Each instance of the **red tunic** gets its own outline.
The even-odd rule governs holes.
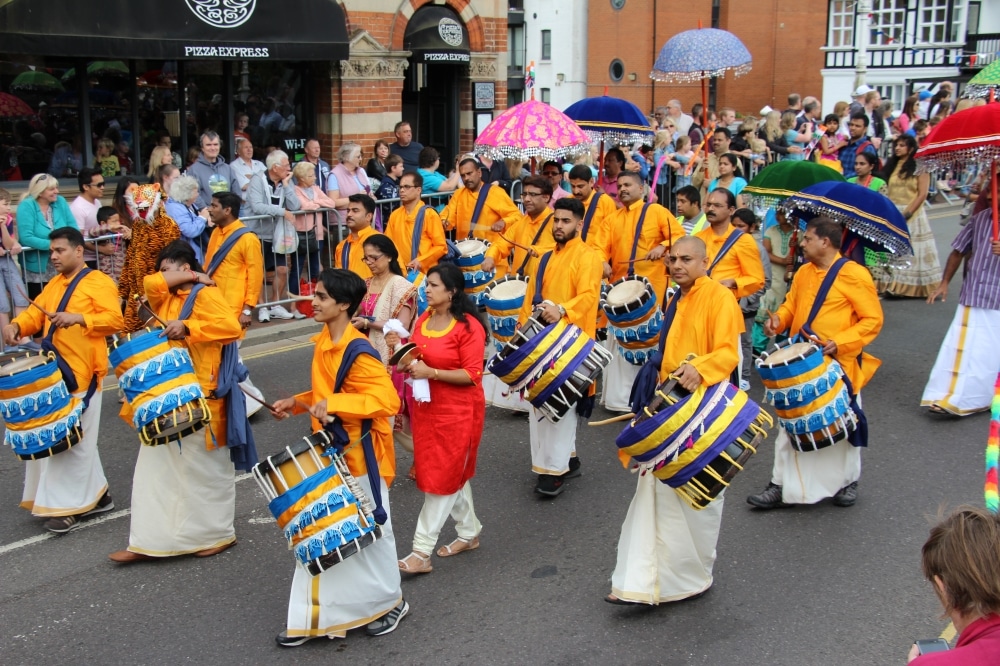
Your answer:
[[[473,381],[473,385],[461,386],[429,379],[431,402],[417,402],[409,398],[410,415],[414,446],[414,462],[418,488],[423,492],[440,495],[450,495],[458,492],[475,473],[476,460],[485,420],[485,398],[481,383],[486,333],[476,319],[468,315],[466,323],[455,321],[444,331],[429,331],[426,326],[428,311],[418,319],[412,338],[419,348],[422,359],[428,366],[442,371],[464,369]]]

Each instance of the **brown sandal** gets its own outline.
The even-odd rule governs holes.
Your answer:
[[[398,567],[401,572],[409,574],[415,574],[428,573],[434,570],[429,555],[414,551],[403,559],[398,561]],[[419,564],[411,564],[411,558],[415,558]]]
[[[476,550],[480,544],[478,536],[467,539],[459,537],[449,544],[441,547],[437,551],[437,555],[441,557],[446,557],[453,556],[465,551]]]

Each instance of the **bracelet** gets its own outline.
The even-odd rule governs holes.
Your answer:
[[[197,283],[200,281],[196,272],[192,270],[187,271],[189,272],[194,282]]]
[[[434,371],[435,375],[434,376],[435,380],[439,380],[439,373],[438,369],[435,369]]]

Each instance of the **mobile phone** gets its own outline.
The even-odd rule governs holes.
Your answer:
[[[915,641],[919,654],[922,655],[934,652],[946,651],[950,649],[947,641],[942,638],[937,638],[933,639],[919,639]]]

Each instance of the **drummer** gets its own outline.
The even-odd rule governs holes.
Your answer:
[[[425,273],[439,261],[448,251],[441,219],[438,214],[432,207],[426,206],[421,197],[423,182],[422,176],[416,172],[406,172],[401,177],[399,183],[399,194],[401,205],[390,216],[384,232],[393,242],[407,270]],[[423,210],[423,224],[416,248],[413,247],[413,238],[417,217]]]
[[[98,443],[102,397],[101,384],[108,371],[108,353],[105,337],[120,332],[124,322],[114,282],[103,273],[87,268],[83,259],[84,237],[75,227],[63,227],[50,232],[50,262],[58,274],[50,280],[35,301],[36,307],[27,308],[2,330],[7,345],[16,345],[22,337],[44,332],[43,350],[52,345],[56,354],[70,367],[71,377],[64,376],[70,392],[85,402],[80,422],[83,437],[75,446],[54,456],[25,462],[25,486],[20,506],[36,516],[47,519],[43,525],[50,532],[63,534],[79,527],[82,517],[112,510],[114,506],[100,459]],[[48,322],[42,309],[53,315]]]
[[[364,251],[363,247],[365,239],[378,232],[372,227],[376,206],[374,199],[365,194],[353,194],[348,197],[348,205],[345,218],[347,227],[350,233],[335,248],[333,258],[334,267],[350,270],[364,279],[369,279],[372,275],[364,260]]]
[[[574,197],[581,201],[585,210],[583,225],[579,236],[582,240],[599,251],[608,228],[618,209],[612,196],[596,191],[594,173],[588,165],[578,164],[571,169],[568,176],[572,191]]]
[[[550,235],[555,246],[541,257],[540,264],[545,268],[532,272],[518,322],[523,325],[536,307],[541,309],[539,318],[548,325],[562,319],[579,327],[591,338],[595,337],[596,320],[602,264],[601,255],[580,238],[585,212],[583,204],[575,198],[565,197],[555,202]],[[576,454],[576,429],[578,411],[588,417],[593,404],[593,397],[586,397],[554,425],[532,406],[529,427],[533,472],[539,475],[535,492],[553,498],[562,492],[565,480],[580,475],[580,461]],[[526,183],[525,190],[539,189]]]
[[[861,446],[867,446],[867,425],[860,426],[852,437],[816,451],[799,452],[794,449],[784,428],[779,428],[775,444],[775,457],[771,481],[762,493],[748,497],[747,501],[758,509],[780,508],[795,504],[812,504],[832,496],[834,505],[848,507],[856,503],[861,467]],[[842,366],[860,408],[860,392],[882,363],[862,349],[877,337],[883,325],[883,312],[870,274],[865,267],[846,259],[810,327],[815,335],[810,338],[820,346],[823,354],[834,357]],[[792,336],[800,333],[812,310],[822,283],[833,265],[842,258],[839,252],[843,229],[839,223],[821,215],[809,221],[801,243],[803,254],[808,263],[796,273],[784,304],[765,322],[765,332],[770,336],[788,330]],[[864,416],[855,408],[859,421]]]
[[[674,489],[647,473],[638,475],[637,487],[622,528],[616,566],[612,575],[612,593],[605,598],[611,604],[657,604],[698,596],[712,586],[714,562],[723,509],[724,492],[702,510],[696,510],[683,501]],[[709,263],[704,242],[692,235],[674,242],[669,259],[671,277],[680,290],[671,297],[677,302],[669,307],[663,330],[666,338],[659,374],[660,383],[675,375],[680,386],[689,391],[727,381],[739,361],[737,332],[742,320],[741,310],[726,288],[706,276]]]
[[[662,261],[672,243],[686,235],[682,227],[667,209],[656,203],[645,204],[642,200],[644,184],[638,173],[624,171],[618,175],[618,197],[623,205],[611,220],[601,244],[601,251],[604,259],[603,276],[612,282],[631,274],[646,277],[651,283],[658,303],[662,302],[667,286],[667,272]],[[613,411],[628,412],[630,390],[640,367],[628,363],[616,349],[611,349],[614,357],[606,373],[602,400],[606,408]],[[644,221],[639,234],[640,218]]]
[[[378,355],[350,322],[366,293],[365,282],[351,271],[327,268],[321,272],[312,303],[315,320],[325,326],[314,338],[315,346],[312,364],[312,390],[273,403],[273,415],[278,419],[308,411],[312,418],[312,430],[317,431],[334,416],[344,428],[350,442],[360,442],[363,420],[372,419],[370,437],[378,467],[380,499],[387,516],[379,540],[313,578],[301,564],[295,566],[285,630],[275,638],[280,647],[294,647],[316,637],[345,637],[347,630],[366,625],[368,635],[382,635],[393,631],[410,608],[402,596],[387,489],[395,475],[395,461],[392,436],[392,420],[399,411],[399,398]],[[361,444],[347,448],[345,456],[349,469],[368,496],[377,504]],[[347,358],[348,345],[356,340],[364,340],[363,350],[348,367],[340,392],[333,392],[338,372]]]
[[[470,157],[462,160],[459,164],[459,174],[465,186],[455,192],[441,214],[445,230],[450,231],[454,230],[456,240],[462,240],[470,237],[493,242],[497,240],[497,233],[502,232],[522,218],[522,214],[503,188],[489,183],[483,183],[480,165],[476,159]],[[482,195],[485,199],[480,214],[473,220],[478,198]],[[504,273],[498,270],[497,277],[501,277]]]
[[[490,272],[498,265],[511,268],[516,274],[524,276],[534,275],[538,264],[538,257],[555,246],[550,228],[553,212],[547,203],[552,194],[552,186],[548,179],[542,176],[530,176],[523,181],[522,198],[525,214],[504,233],[505,238],[498,238],[487,251],[482,266],[483,271]]]
[[[236,543],[234,524],[235,498],[235,471],[227,448],[225,412],[221,400],[210,400],[211,423],[199,431],[167,444],[140,447],[133,478],[129,548],[108,555],[111,560],[123,564],[188,554],[205,558],[222,552]],[[167,323],[161,336],[171,341],[171,346],[187,348],[203,393],[208,396],[215,394],[223,346],[240,338],[243,329],[221,292],[203,271],[188,242],[180,240],[171,243],[160,252],[157,262],[160,271],[144,278],[144,289],[151,311]],[[132,409],[126,402],[120,414],[127,423],[132,424]]]

